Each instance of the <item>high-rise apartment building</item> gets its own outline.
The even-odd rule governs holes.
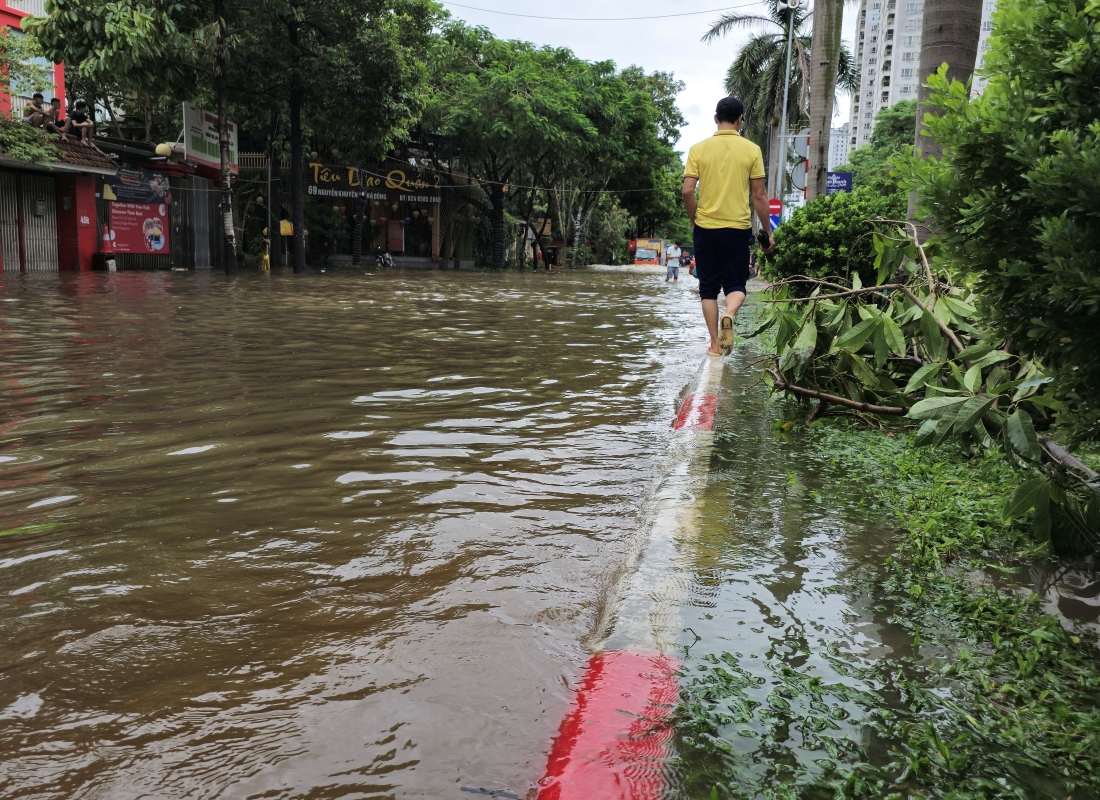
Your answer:
[[[850,146],[849,123],[845,123],[839,127],[831,129],[830,143],[828,161],[828,169],[832,170],[838,165],[846,163]]]
[[[977,57],[976,70],[984,68],[985,54],[988,49],[993,25],[992,20],[992,15],[996,8],[996,0],[984,0],[983,7],[981,29]],[[975,73],[972,89],[972,95],[980,94],[988,81],[983,77]]]
[[[902,100],[916,99],[921,79],[919,74],[921,35],[925,2],[904,0],[862,0],[859,11],[855,59],[860,71],[859,79],[860,89],[851,99],[849,144],[853,149],[868,143],[873,129],[875,117],[880,110]],[[984,0],[982,27],[976,66],[981,66],[992,28],[991,17],[997,0]],[[975,78],[975,90],[980,91],[979,80]]]

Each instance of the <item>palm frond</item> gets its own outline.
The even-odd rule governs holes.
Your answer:
[[[781,23],[773,19],[757,15],[732,13],[724,15],[714,22],[709,30],[701,37],[701,41],[708,42],[723,36],[735,28],[744,27],[751,27],[763,23],[769,25],[781,25]]]

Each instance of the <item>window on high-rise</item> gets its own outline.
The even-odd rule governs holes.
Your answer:
[[[905,23],[905,29],[915,29],[919,28],[921,24],[921,20],[915,19],[908,19]]]
[[[911,85],[906,84],[901,86],[899,90],[901,94],[911,94]]]
[[[908,78],[913,76],[914,72],[914,68],[903,68],[900,72],[900,77]]]
[[[992,13],[996,8],[996,4],[995,0],[991,1],[988,1],[983,4],[983,11],[987,13]]]
[[[992,20],[988,20],[982,23],[982,31],[991,31],[993,26]]]
[[[911,62],[918,59],[915,58],[916,54],[915,52],[909,51],[901,54],[901,61],[906,62]]]
[[[908,3],[906,6],[907,13],[916,13],[918,9],[918,3]]]

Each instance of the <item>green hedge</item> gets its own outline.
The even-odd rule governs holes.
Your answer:
[[[907,197],[902,193],[885,196],[870,188],[862,188],[850,193],[840,192],[822,197],[797,210],[775,233],[775,251],[764,259],[763,276],[772,282],[795,275],[805,275],[817,278],[840,277],[847,278],[852,270],[856,271],[865,285],[875,284],[874,253],[871,234],[872,230],[865,220],[878,218],[903,219],[906,213]]]

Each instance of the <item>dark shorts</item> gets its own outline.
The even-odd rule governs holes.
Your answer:
[[[729,228],[708,229],[695,226],[693,233],[694,252],[701,299],[717,299],[720,289],[727,295],[736,292],[747,294],[746,284],[749,277],[749,238],[752,230]]]

